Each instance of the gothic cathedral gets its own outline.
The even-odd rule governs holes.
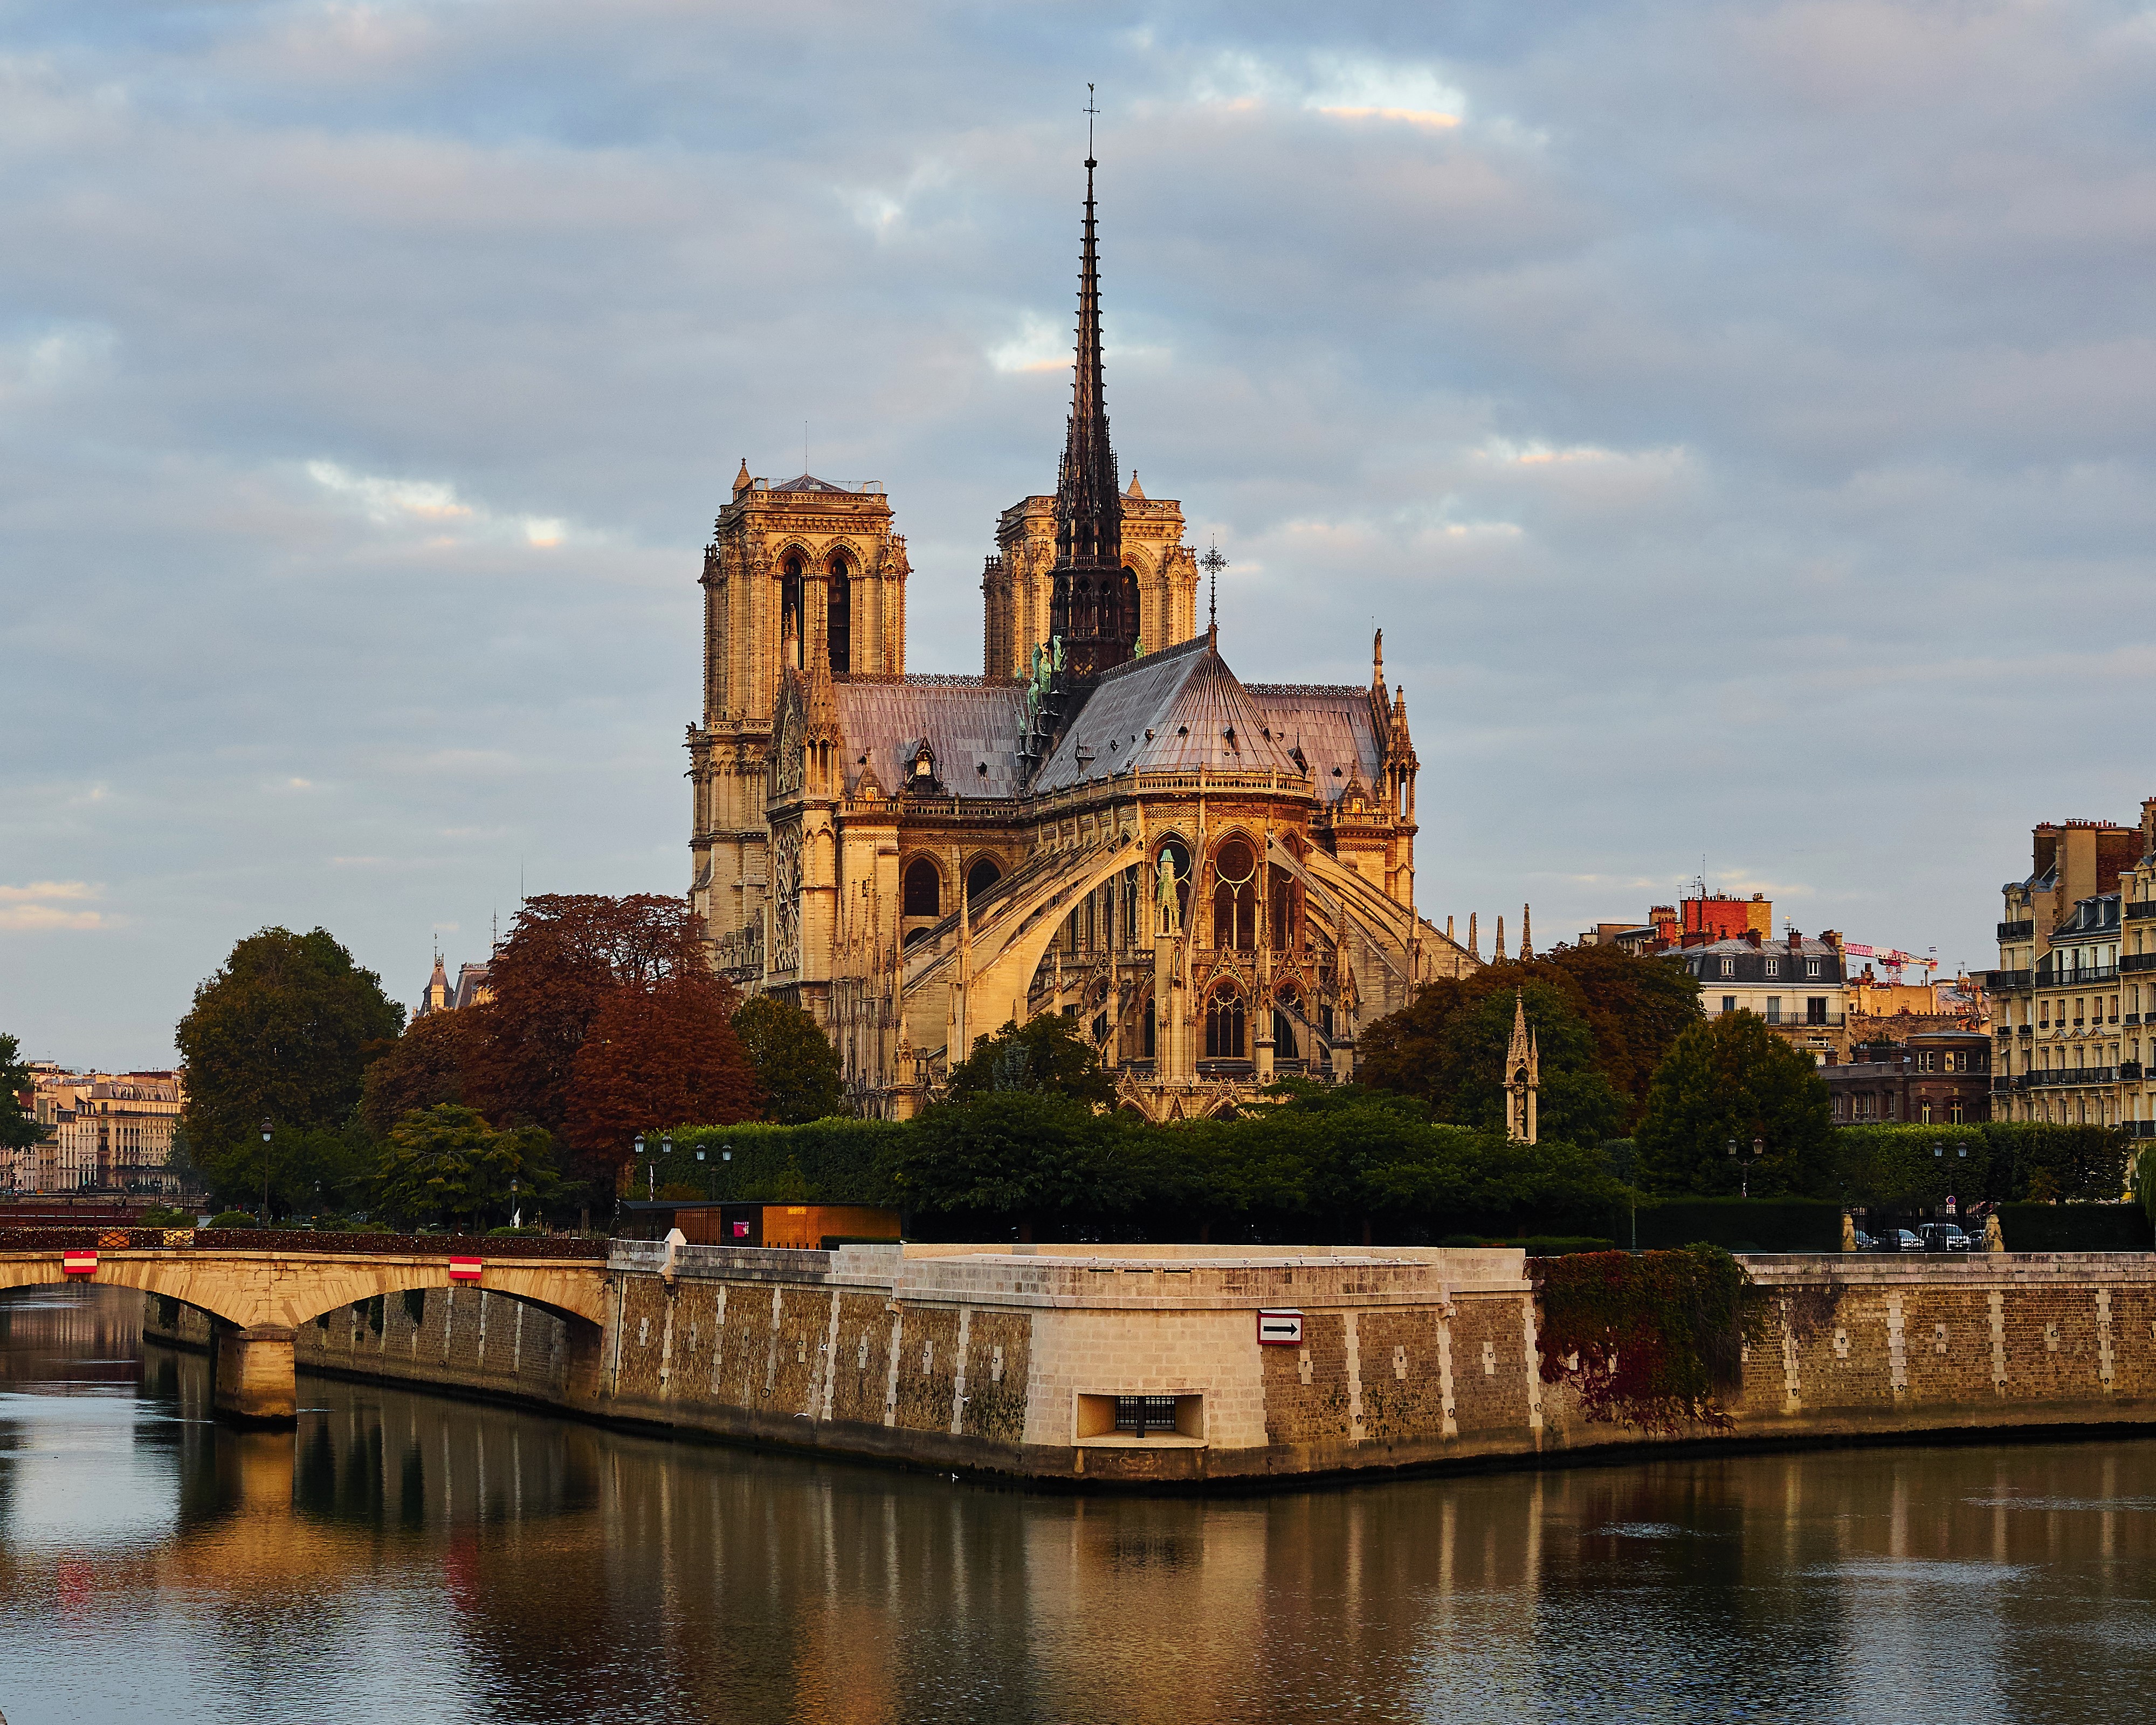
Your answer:
[[[1214,1113],[1290,1072],[1344,1082],[1353,1075],[1357,1025],[1404,1005],[1416,985],[1477,962],[1414,910],[1415,761],[1403,692],[1386,689],[1379,638],[1368,687],[1242,683],[1194,620],[1199,565],[1183,541],[1180,505],[1121,484],[1105,411],[1092,159],[1087,159],[1074,394],[1057,489],[1004,511],[984,572],[984,675],[908,675],[906,666],[906,547],[880,488],[842,488],[806,475],[776,485],[742,467],[705,556],[704,721],[690,730],[694,909],[705,919],[715,965],[745,990],[775,993],[809,1011],[833,1038],[857,1112],[906,1118],[941,1092],[951,1065],[1005,1022],[1054,1011],[1072,1018],[1117,1076],[1120,1104],[1162,1121]]]

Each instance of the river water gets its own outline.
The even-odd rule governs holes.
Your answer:
[[[113,1721],[1239,1721],[1635,1719],[2112,1721],[2136,1716],[2156,1671],[2156,1442],[1860,1450],[1394,1482],[1213,1501],[1080,1499],[638,1436],[483,1404],[303,1376],[297,1436],[232,1434],[209,1420],[204,1361],[141,1342],[126,1296],[56,1289],[0,1296],[0,1708],[11,1725]]]

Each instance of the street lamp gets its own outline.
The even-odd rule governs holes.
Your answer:
[[[1752,1163],[1740,1161],[1740,1195],[1748,1199],[1748,1169]],[[1765,1147],[1763,1137],[1755,1137],[1752,1142],[1752,1158],[1756,1159],[1763,1156]],[[1727,1154],[1732,1158],[1738,1158],[1738,1141],[1733,1137],[1727,1140]]]
[[[267,1229],[270,1219],[270,1149],[273,1134],[272,1121],[265,1116],[260,1124],[261,1140],[264,1146],[264,1194],[260,1225]]]

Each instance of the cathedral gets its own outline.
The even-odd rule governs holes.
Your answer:
[[[1387,689],[1378,635],[1368,687],[1242,682],[1221,655],[1217,626],[1196,626],[1199,562],[1185,543],[1180,505],[1121,483],[1105,411],[1093,172],[1088,155],[1072,407],[1055,493],[1027,497],[1003,512],[983,577],[984,665],[979,677],[906,671],[906,547],[881,488],[838,486],[805,474],[777,485],[741,468],[704,557],[704,718],[689,731],[693,907],[706,921],[714,965],[747,992],[769,992],[812,1013],[837,1047],[851,1105],[864,1116],[907,1118],[941,1093],[951,1067],[1004,1024],[1050,1011],[1070,1016],[1116,1077],[1119,1104],[1158,1121],[1216,1114],[1288,1073],[1343,1082],[1353,1076],[1357,1027],[1404,1006],[1422,981],[1469,971],[1478,960],[1414,909],[1415,760],[1403,691]]]

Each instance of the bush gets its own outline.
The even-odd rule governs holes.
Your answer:
[[[896,1204],[901,1199],[894,1178],[899,1150],[913,1127],[893,1122],[829,1118],[792,1127],[761,1122],[678,1128],[673,1134],[674,1149],[660,1158],[660,1183],[711,1199]],[[631,1168],[640,1187],[642,1169]],[[705,1152],[705,1162],[695,1160],[699,1148]]]
[[[2148,1251],[2154,1244],[2149,1215],[2139,1204],[2108,1203],[2008,1203],[1997,1209],[2003,1244],[2008,1252],[2045,1252],[2120,1250]]]
[[[520,1226],[497,1226],[488,1230],[488,1237],[534,1237],[545,1235],[547,1230],[542,1225],[527,1224]]]
[[[1651,1434],[1671,1435],[1691,1427],[1726,1431],[1734,1423],[1719,1405],[1719,1396],[1739,1388],[1743,1345],[1754,1338],[1763,1312],[1743,1299],[1749,1278],[1729,1255],[1711,1244],[1697,1243],[1679,1250],[1578,1255],[1549,1260],[1537,1266],[1537,1287],[1541,1308],[1541,1374],[1545,1383],[1569,1382],[1589,1421],[1625,1424]]]
[[[1641,1201],[1637,1210],[1638,1244],[1643,1250],[1671,1249],[1704,1241],[1728,1250],[1788,1252],[1838,1251],[1840,1248],[1842,1208],[1839,1204],[1802,1199],[1676,1199]],[[1619,1216],[1620,1239],[1629,1239],[1630,1212]]]
[[[255,1215],[242,1211],[232,1210],[219,1213],[213,1217],[208,1225],[213,1228],[245,1229],[259,1226]]]
[[[1471,1235],[1450,1235],[1439,1243],[1445,1246],[1522,1248],[1529,1258],[1558,1257],[1578,1253],[1607,1252],[1617,1250],[1616,1242],[1609,1239],[1582,1236],[1534,1235],[1512,1239],[1488,1239]]]

